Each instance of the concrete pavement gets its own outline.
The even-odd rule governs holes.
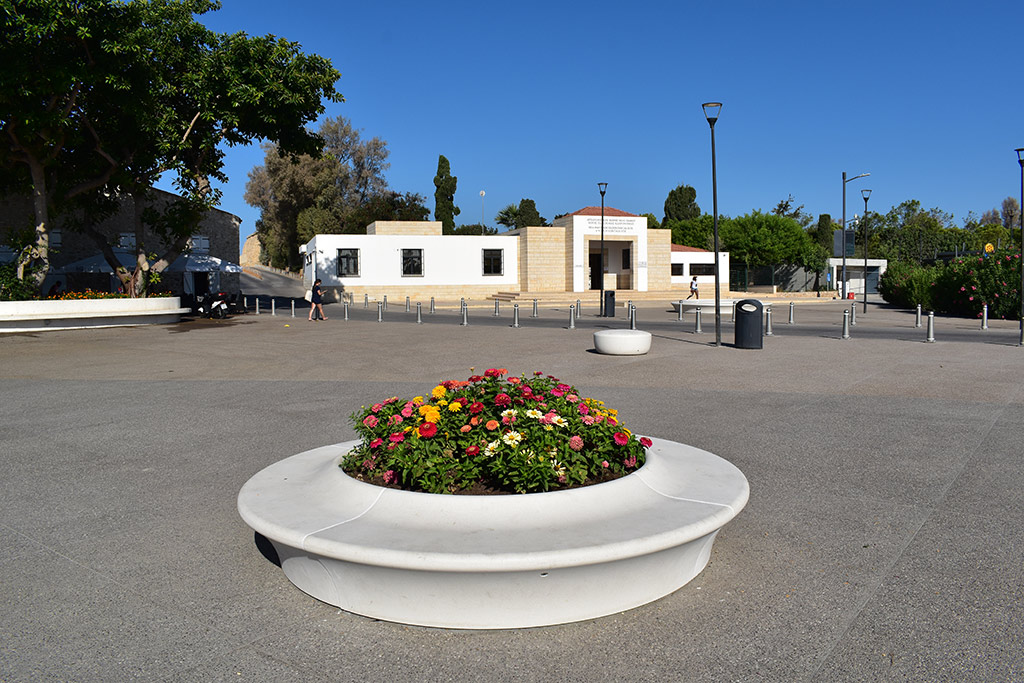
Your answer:
[[[771,681],[950,680],[1012,681],[1024,678],[1024,448],[1024,349],[1016,347],[1017,322],[997,321],[984,333],[974,321],[941,318],[931,345],[908,312],[870,306],[847,341],[838,338],[843,302],[797,303],[795,326],[785,324],[789,310],[777,305],[773,335],[760,351],[713,347],[713,315],[705,316],[702,336],[663,305],[642,307],[639,327],[655,333],[651,354],[640,357],[606,357],[592,353],[591,332],[603,326],[626,324],[585,315],[567,331],[567,309],[553,308],[511,330],[508,308],[499,320],[477,310],[463,328],[453,308],[420,325],[393,304],[386,323],[354,306],[346,323],[333,303],[324,322],[249,314],[222,321],[196,320],[173,326],[13,335],[0,339],[0,679],[5,680],[654,680]],[[751,484],[751,503],[719,534],[708,569],[677,593],[633,611],[577,624],[509,632],[468,632],[406,627],[347,614],[303,595],[260,552],[235,510],[235,496],[246,479],[267,464],[302,450],[354,437],[346,415],[374,398],[421,394],[442,378],[459,379],[493,366],[550,372],[615,407],[631,430],[689,443],[721,455],[743,469]]]

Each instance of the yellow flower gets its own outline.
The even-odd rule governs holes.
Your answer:
[[[438,385],[432,390],[432,394],[433,398],[438,399],[443,397],[447,394],[447,389],[442,385]]]
[[[418,396],[414,398],[413,398],[412,402],[416,405],[420,405],[424,402],[424,398],[422,396]]]
[[[418,412],[420,415],[424,415],[429,412],[437,410],[436,407],[428,404],[419,406]]]
[[[447,407],[449,412],[459,412],[462,407],[461,403],[456,401],[457,402],[449,403]]]
[[[440,418],[440,411],[434,410],[426,413],[423,417],[426,422],[437,423]]]

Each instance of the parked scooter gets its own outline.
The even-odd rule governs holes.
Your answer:
[[[217,292],[196,296],[196,310],[199,315],[210,318],[221,319],[225,318],[229,311],[229,297],[227,293],[223,292]]]

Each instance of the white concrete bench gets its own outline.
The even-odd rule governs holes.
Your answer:
[[[609,355],[642,355],[648,353],[651,347],[652,337],[651,333],[640,330],[620,329],[599,330],[593,334],[595,348],[599,353]]]
[[[397,622],[451,628],[516,628],[569,622],[610,614],[653,601],[679,588],[705,568],[716,532],[742,509],[750,493],[746,479],[737,468],[711,453],[670,441],[654,439],[644,466],[629,476],[603,484],[564,491],[517,495],[432,495],[378,487],[355,480],[342,472],[337,463],[357,442],[353,441],[308,451],[273,464],[250,479],[239,492],[238,509],[245,523],[273,542],[287,577],[300,589],[321,600],[359,614]]]
[[[680,301],[678,300],[672,302],[673,311],[679,312],[680,303],[682,303],[684,313],[688,311],[694,310],[699,307],[702,309],[702,313],[709,311],[714,312],[715,307],[715,303],[714,299],[692,299]],[[732,299],[720,299],[720,308],[724,311],[730,311],[736,300]]]
[[[136,325],[174,323],[179,322],[182,315],[189,313],[190,309],[181,307],[180,297],[154,297],[142,299],[119,298],[111,299],[53,300],[0,302],[0,333],[28,332]]]

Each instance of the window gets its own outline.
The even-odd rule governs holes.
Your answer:
[[[422,249],[401,249],[402,259],[402,276],[423,276],[423,268]]]
[[[503,275],[503,249],[483,249],[483,275]]]
[[[690,264],[690,275],[695,276],[714,276],[714,264]]]
[[[631,248],[624,248],[622,252],[622,270],[631,270]]]
[[[124,232],[119,234],[119,238],[117,246],[123,249],[132,250],[136,248],[135,233]]]
[[[671,263],[671,276],[684,276],[684,264],[680,263]]]
[[[359,266],[359,249],[338,249],[338,264],[337,273],[338,277],[357,277],[360,275]]]
[[[210,251],[210,240],[208,236],[194,235],[190,238],[190,246],[193,254],[202,255],[207,255]]]
[[[49,241],[49,247],[54,249],[58,249],[62,247],[62,228],[54,228],[50,230]]]

